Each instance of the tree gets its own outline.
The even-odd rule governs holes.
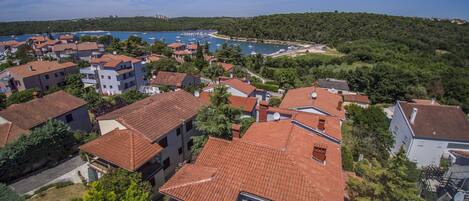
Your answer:
[[[348,149],[346,146],[342,146],[341,150],[342,162],[342,166],[345,171],[353,171],[353,158],[352,154]]]
[[[148,200],[150,195],[150,190],[151,188],[149,183],[145,181],[142,181],[141,175],[140,173],[130,172],[126,170],[122,169],[115,169],[96,181],[91,183],[90,188],[84,193],[83,198],[84,201],[117,201],[121,200],[126,201],[139,201]]]
[[[197,69],[193,63],[187,62],[185,62],[177,66],[177,72],[186,73],[188,74],[195,75],[199,73],[198,69]]]
[[[375,200],[392,201],[396,200],[417,201],[423,200],[419,195],[417,185],[416,183],[408,173],[414,171],[409,171],[408,160],[403,149],[402,149],[383,166],[381,166],[379,162],[372,160],[370,163],[365,160],[359,163],[357,169],[359,169],[361,178],[350,177],[347,186],[351,200]]]
[[[153,72],[158,71],[163,71],[176,72],[177,70],[177,62],[173,59],[165,58],[161,58],[161,59],[155,62],[148,63],[146,66],[147,77],[151,77]]]
[[[198,43],[197,44],[196,57],[194,61],[194,65],[200,70],[204,68],[203,67],[207,66],[207,62],[205,60],[204,55],[204,51],[202,46]]]
[[[13,104],[17,104],[27,102],[33,99],[34,99],[34,93],[39,93],[35,91],[37,90],[35,89],[26,89],[26,90],[15,92],[10,95],[7,99],[6,102],[8,106]]]
[[[220,76],[223,75],[224,70],[223,69],[219,64],[212,64],[202,70],[203,75],[213,80],[214,80]]]
[[[2,183],[0,183],[0,200],[9,201],[24,201],[24,198],[20,197],[17,193],[13,191],[6,185]]]
[[[244,135],[249,128],[256,120],[254,118],[250,117],[244,117],[246,118],[241,118],[239,122],[240,122],[240,126],[241,126],[240,130],[240,134],[243,135]]]
[[[131,104],[137,101],[145,98],[149,96],[147,95],[142,93],[136,90],[129,90],[125,92],[122,94],[117,96],[119,97],[127,104]]]
[[[278,107],[281,103],[282,100],[280,98],[276,97],[272,97],[270,98],[268,103],[270,107]]]
[[[1,95],[0,93],[0,109],[2,109],[6,108],[7,104],[7,99],[6,95],[2,93]]]
[[[231,137],[231,126],[235,121],[239,114],[240,114],[240,110],[230,107],[228,99],[230,95],[227,91],[226,87],[222,85],[219,85],[214,88],[214,92],[210,95],[210,105],[202,107],[199,112],[196,118],[196,128],[203,133],[203,134],[221,138],[230,139]]]
[[[383,163],[388,159],[390,150],[394,143],[393,135],[388,131],[389,123],[385,114],[381,108],[376,106],[371,106],[367,108],[362,108],[354,104],[353,104],[346,107],[348,113],[352,124],[351,134],[352,138],[352,150],[350,150],[356,158],[359,154],[363,154],[367,158],[374,158]]]

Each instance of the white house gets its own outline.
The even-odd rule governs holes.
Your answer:
[[[396,105],[393,117],[389,128],[394,137],[395,143],[392,152],[397,153],[401,147],[406,151],[406,156],[418,166],[439,165],[441,157],[447,157],[450,150],[469,150],[469,123],[461,109],[455,106],[440,105],[434,101],[422,101],[418,100],[415,102],[408,102],[398,101]]]

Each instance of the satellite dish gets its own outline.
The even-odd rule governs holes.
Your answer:
[[[273,116],[274,120],[276,121],[280,120],[280,114],[277,112],[275,112]]]
[[[317,98],[317,93],[316,92],[312,92],[311,97],[313,98]]]
[[[459,193],[456,193],[453,199],[455,201],[463,201],[465,196],[465,193],[461,192],[457,192]]]

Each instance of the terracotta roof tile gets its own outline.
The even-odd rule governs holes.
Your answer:
[[[238,79],[232,78],[234,79],[224,80],[220,82],[227,85],[228,85],[248,95],[255,91],[256,89],[257,88],[253,86]]]
[[[410,123],[410,118],[414,107],[418,109],[414,124],[410,124],[414,134],[418,137],[433,139],[438,139],[469,142],[469,122],[466,118],[464,112],[458,107],[454,106],[419,104],[398,101],[399,107],[403,110],[405,117]]]
[[[245,112],[252,112],[255,108],[257,104],[257,99],[253,97],[243,97],[235,96],[231,96],[229,97],[230,105],[234,107],[242,110]],[[211,103],[210,102],[210,93],[206,92],[202,92],[201,94],[200,92],[199,98],[201,101],[207,104]]]
[[[153,143],[139,134],[129,129],[120,130],[116,129],[92,141],[80,146],[81,150],[103,159],[129,171],[136,171],[140,167],[160,153],[163,149],[160,145]]]
[[[99,49],[99,48],[97,43],[95,42],[81,42],[83,43],[78,43],[77,46],[78,51],[97,50]]]
[[[37,98],[26,103],[16,104],[12,105],[5,109],[0,111],[0,116],[13,124],[12,130],[6,129],[4,124],[0,134],[0,139],[7,139],[0,142],[4,143],[9,139],[16,139],[15,135],[21,134],[28,130],[66,113],[74,110],[87,104],[86,101],[69,94],[63,91],[59,91],[43,97],[44,98]],[[11,133],[5,132],[10,131]]]
[[[223,69],[227,72],[232,70],[234,66],[235,65],[227,63],[221,62],[217,63],[220,64]]]
[[[59,52],[67,50],[72,50],[76,51],[77,49],[77,45],[73,43],[66,43],[62,44],[58,44],[53,46],[52,51],[57,52]]]
[[[343,94],[343,101],[346,102],[358,103],[365,104],[369,104],[371,103],[368,97],[369,96],[357,94]]]
[[[337,108],[340,102],[342,102],[342,98],[340,95],[334,94],[323,88],[313,87],[303,87],[305,88],[290,89],[285,96],[282,101],[279,107],[281,108],[290,109],[307,108],[311,107],[319,110],[328,114],[344,119],[345,117],[345,112],[343,108],[339,110]],[[316,99],[311,98],[314,91],[317,95]]]
[[[73,62],[60,63],[56,61],[33,61],[22,65],[8,68],[7,71],[17,76],[25,77],[29,77],[53,71],[69,68],[76,68],[76,64],[72,63]],[[29,70],[31,66],[32,70]]]
[[[186,48],[190,50],[195,50],[199,47],[198,46],[197,44],[189,44],[189,46],[188,44]]]
[[[6,122],[8,123],[1,124],[0,127],[0,148],[5,146],[5,145],[14,141],[23,135],[29,133],[29,131],[21,128],[14,124],[10,122]]]
[[[12,40],[10,41],[2,41],[0,42],[0,46],[16,46],[20,43],[22,43],[17,41]]]
[[[151,141],[154,141],[158,139],[163,135],[180,125],[182,122],[187,121],[194,117],[197,113],[202,104],[196,97],[180,89],[179,91],[157,94],[144,99],[101,116],[96,119],[101,120],[116,120],[125,126],[126,128],[134,130],[142,134]]]
[[[91,61],[92,64],[101,64],[106,67],[114,68],[115,67],[119,64],[123,62],[128,62],[137,63],[141,61],[141,60],[123,55],[106,54],[101,57],[97,58],[92,58]]]
[[[163,71],[158,71],[156,77],[150,80],[150,84],[155,85],[167,85],[172,86],[181,87],[186,76],[189,76],[185,73],[169,72]]]
[[[182,43],[181,43],[172,43],[167,46],[174,49],[184,46],[183,45]]]
[[[167,194],[181,200],[190,201],[202,200],[206,201],[217,200],[236,200],[240,192],[245,192],[272,200],[331,200],[338,201],[344,199],[344,185],[341,164],[340,145],[314,134],[294,124],[289,120],[272,122],[254,123],[241,139],[235,139],[231,142],[214,138],[209,139],[194,165],[190,165],[181,169],[165,184],[160,188],[160,192]],[[316,143],[328,144],[326,163],[320,163],[312,158],[312,150]]]
[[[66,35],[61,35],[59,36],[59,40],[73,40],[74,36],[70,34],[64,34]]]

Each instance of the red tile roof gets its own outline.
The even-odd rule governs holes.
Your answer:
[[[6,122],[8,123],[1,124],[0,127],[0,148],[5,146],[5,145],[14,141],[23,135],[29,133],[29,131],[21,128],[14,124],[10,122]]]
[[[231,71],[233,69],[234,65],[232,64],[221,62],[217,63],[220,64],[223,69],[227,72]]]
[[[305,88],[290,89],[284,97],[279,107],[287,109],[309,108],[311,107],[317,109],[330,115],[338,117],[344,120],[345,116],[345,110],[341,107],[340,111],[337,108],[340,102],[342,102],[342,98],[340,95],[334,94],[323,88],[313,87],[303,87]],[[317,95],[316,99],[311,98],[314,91]]]
[[[222,84],[229,85],[229,86],[238,90],[242,92],[247,95],[248,95],[255,91],[256,89],[257,88],[253,86],[238,79],[232,78],[234,79],[232,79],[221,81]]]
[[[412,99],[412,103],[413,102],[417,104],[426,105],[441,105],[435,100],[419,99]]]
[[[184,80],[188,75],[185,73],[170,72],[162,71],[158,71],[156,77],[151,79],[150,82],[151,85],[166,85],[180,87],[182,86]]]
[[[12,40],[10,41],[4,41],[0,42],[0,46],[16,46],[20,43],[22,43],[17,41]]]
[[[94,50],[98,50],[99,48],[97,43],[95,42],[81,42],[83,43],[78,43],[77,46],[78,51],[83,51]]]
[[[191,119],[195,116],[202,105],[201,101],[184,90],[180,90],[173,92],[168,92],[151,96],[96,118],[99,120],[116,120],[127,128],[142,134],[148,139],[153,142],[168,132],[177,127],[182,123]]]
[[[112,68],[117,67],[117,65],[123,62],[129,62],[136,63],[141,61],[141,60],[123,55],[106,54],[99,58],[93,58],[91,59],[91,63],[96,64],[103,64],[103,66]]]
[[[74,36],[69,34],[64,34],[66,35],[61,35],[59,36],[59,40],[73,40]]]
[[[241,139],[235,139],[231,142],[210,137],[203,150],[194,164],[185,166],[180,170],[165,184],[160,188],[160,192],[181,200],[190,201],[202,200],[206,201],[219,200],[236,200],[240,193],[244,192],[272,200],[323,200],[340,201],[344,199],[344,184],[341,165],[340,146],[293,123],[288,119],[274,122],[254,123]],[[327,145],[326,162],[322,163],[312,159],[312,152],[314,147],[317,143]]]
[[[94,155],[129,171],[135,171],[162,151],[163,149],[160,145],[154,144],[140,134],[128,129],[120,130],[116,129],[92,141],[80,146],[81,151]]]
[[[172,43],[167,46],[174,49],[184,46],[183,45],[182,43],[181,43]]]
[[[346,102],[358,103],[365,104],[369,104],[371,103],[368,97],[369,96],[357,94],[344,94],[343,97],[343,101]]]
[[[33,61],[22,65],[8,68],[7,71],[14,75],[19,76],[24,78],[42,74],[58,70],[60,70],[68,68],[76,68],[76,64],[72,63],[73,62],[60,63],[56,61]],[[29,70],[31,66],[32,70]]]
[[[76,51],[77,49],[77,45],[73,43],[65,43],[63,44],[59,44],[55,45],[52,47],[52,51],[57,52],[59,52],[67,50],[72,50]]]
[[[189,44],[188,46],[187,44],[187,49],[192,50],[196,50],[198,48],[197,44]]]
[[[469,123],[464,113],[459,107],[443,105],[433,105],[413,103],[403,102],[399,101],[398,104],[400,108],[402,108],[404,114],[409,123],[413,108],[417,108],[417,112],[414,124],[410,124],[413,132],[417,137],[433,139],[460,141],[469,142]]]
[[[147,57],[147,60],[150,62],[155,62],[160,60],[162,56],[160,55],[155,54],[151,54],[151,55]]]
[[[0,111],[0,116],[13,124],[10,125],[2,125],[3,127],[0,133],[0,139],[5,139],[0,141],[0,143],[8,142],[19,137],[16,135],[24,134],[24,132],[39,125],[44,123],[49,120],[60,116],[66,113],[86,105],[86,101],[69,94],[63,91],[59,91],[40,98],[37,98],[25,103],[17,104],[12,105],[5,109]]]
[[[187,50],[177,50],[179,51],[174,51],[173,54],[176,55],[190,55],[193,53]]]
[[[234,107],[242,110],[245,112],[252,112],[255,108],[257,104],[257,99],[253,97],[243,97],[235,96],[231,96],[229,97],[230,105]],[[210,103],[210,93],[206,92],[201,92],[199,98],[200,100],[205,103],[208,104]]]

